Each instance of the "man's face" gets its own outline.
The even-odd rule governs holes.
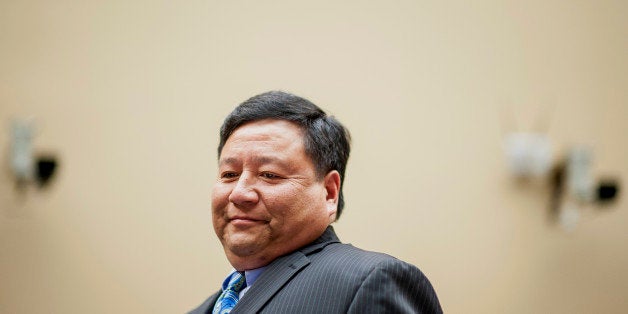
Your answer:
[[[243,270],[261,267],[278,257],[293,251],[319,237],[325,229],[335,219],[339,187],[339,174],[333,170],[323,178],[317,177],[313,163],[305,152],[303,141],[303,133],[297,125],[289,121],[268,119],[248,123],[241,126],[234,131],[225,143],[219,159],[218,181],[214,187],[212,195],[212,212],[214,229],[223,246],[228,259],[236,269]]]

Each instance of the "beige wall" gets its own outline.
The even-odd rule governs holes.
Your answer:
[[[595,147],[594,175],[610,174],[628,180],[628,18],[628,4],[624,1],[531,1],[519,3],[496,1],[320,1],[298,4],[290,1],[40,1],[0,1],[0,285],[0,313],[182,313],[216,290],[229,268],[210,226],[209,193],[215,176],[217,132],[222,118],[239,102],[263,90],[282,89],[307,97],[340,118],[352,131],[354,143],[346,184],[347,209],[336,228],[343,240],[368,249],[390,253],[420,266],[433,282],[447,313],[624,313],[628,307],[628,206],[625,196],[607,210],[586,209],[577,228],[569,233],[547,219],[548,187],[541,182],[518,184],[508,174],[501,145],[505,130],[532,130],[538,116],[548,117],[547,131],[558,152],[578,143]],[[57,152],[62,162],[59,175],[48,191],[15,192],[7,167],[9,118],[34,116],[39,126],[36,149]],[[511,112],[519,126],[515,126],[504,112]]]

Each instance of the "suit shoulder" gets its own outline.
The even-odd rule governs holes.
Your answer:
[[[418,267],[389,255],[382,253],[366,251],[349,245],[344,245],[337,247],[338,252],[344,251],[347,256],[353,257],[354,267],[359,270],[357,278],[360,282],[351,302],[348,313],[443,313],[440,303],[432,285],[428,279]]]
[[[420,271],[416,266],[396,258],[388,254],[364,250],[353,246],[349,244],[335,243],[326,247],[321,251],[308,257],[312,260],[313,264],[317,265],[321,261],[323,261],[320,266],[324,268],[333,269],[338,273],[351,274],[363,274],[364,276],[368,273],[376,269],[396,268],[409,271]]]
[[[393,256],[383,253],[365,250],[354,246],[350,244],[338,243],[334,244],[330,245],[326,248],[328,254],[337,256],[342,257],[350,257],[361,262],[364,262],[368,264],[377,264],[385,261],[393,263],[397,262],[400,263],[407,263]]]
[[[334,291],[334,299],[340,296],[348,303],[342,312],[361,313],[373,312],[388,313],[441,313],[440,306],[434,290],[428,279],[416,266],[384,253],[368,251],[347,244],[336,243],[326,246],[323,250],[309,256],[311,263],[304,271],[304,275],[311,274],[312,278],[317,278],[316,282],[325,285],[316,291]],[[396,304],[392,307],[387,300],[396,299]]]

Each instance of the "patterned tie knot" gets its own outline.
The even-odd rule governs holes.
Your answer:
[[[217,300],[212,312],[214,314],[223,314],[230,313],[235,306],[239,299],[239,292],[244,288],[246,283],[245,278],[242,273],[238,272],[234,272],[225,280],[226,286],[223,282],[223,291]]]

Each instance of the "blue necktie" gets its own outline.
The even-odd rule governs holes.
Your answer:
[[[223,286],[223,291],[217,300],[213,309],[212,314],[223,314],[230,313],[235,306],[239,299],[239,292],[245,287],[246,283],[245,278],[242,273],[234,272],[225,280],[226,288],[224,283]]]

